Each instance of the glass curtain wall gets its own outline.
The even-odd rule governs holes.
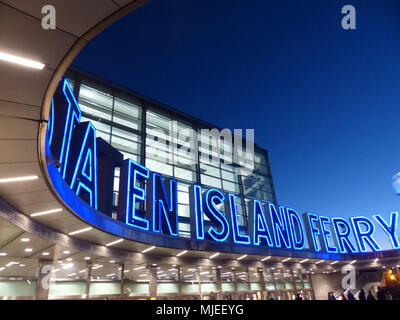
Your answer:
[[[251,174],[239,175],[238,166],[231,162],[236,153],[248,160],[249,156],[241,149],[233,148],[233,142],[225,139],[223,136],[216,138],[206,131],[213,128],[205,126],[199,121],[166,107],[97,80],[73,70],[69,70],[66,75],[73,88],[82,112],[82,121],[91,121],[97,129],[97,135],[120,151],[124,156],[144,165],[152,171],[156,171],[167,177],[172,177],[178,180],[178,193],[179,235],[183,237],[190,237],[189,208],[189,187],[194,183],[203,184],[205,192],[208,188],[216,188],[237,195],[236,200],[237,210],[239,217],[239,224],[242,229],[247,227],[247,213],[248,203],[254,198],[266,201],[276,202],[273,183],[270,171],[267,152],[256,146],[254,152],[254,169]],[[118,203],[119,181],[119,168],[115,169],[114,187],[114,209],[113,217],[116,217],[116,210]],[[219,209],[224,210],[223,203]]]

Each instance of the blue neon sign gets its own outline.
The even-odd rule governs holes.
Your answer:
[[[46,135],[46,152],[58,165],[56,171],[73,193],[89,206],[109,216],[117,209],[117,218],[131,228],[179,238],[179,224],[180,220],[178,182],[174,179],[167,179],[131,159],[123,159],[123,155],[101,138],[96,138],[96,129],[91,122],[81,122],[81,110],[67,81],[62,79],[52,101]],[[200,185],[195,184],[189,187],[190,227],[191,238],[200,241],[226,242],[235,245],[250,245],[260,247],[293,250],[304,250],[308,242],[308,248],[315,252],[338,253],[353,253],[383,250],[375,235],[378,226],[389,239],[393,249],[400,250],[400,241],[397,235],[399,212],[391,212],[389,221],[380,215],[373,215],[374,220],[364,217],[353,217],[348,221],[339,217],[330,218],[312,213],[304,213],[301,217],[295,209],[256,199],[250,200],[246,212],[238,212],[237,195],[212,188],[207,190]],[[115,170],[119,170],[119,186],[114,186]]]

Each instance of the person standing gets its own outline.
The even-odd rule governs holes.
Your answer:
[[[348,300],[354,300],[352,301],[356,300],[355,296],[352,294],[350,290],[349,291],[347,296]]]
[[[367,296],[367,300],[370,301],[375,301],[376,300],[374,296],[372,295],[371,291],[369,291]]]
[[[366,300],[365,291],[362,289],[361,288],[359,295],[359,299],[360,301],[364,301]]]

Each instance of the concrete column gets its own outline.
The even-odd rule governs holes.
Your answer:
[[[91,262],[87,262],[87,269],[86,276],[87,274],[86,281],[86,299],[89,299],[90,293],[91,276],[92,274],[92,264]]]
[[[217,268],[216,271],[217,288],[218,292],[218,300],[222,300],[222,291],[221,274],[221,269]]]
[[[200,295],[200,300],[203,300],[203,297],[201,287],[201,283],[200,272],[198,269],[195,271],[198,282],[199,291]]]
[[[149,289],[150,299],[152,299],[153,300],[157,298],[157,268],[154,266],[150,266],[148,271],[149,273]]]
[[[237,294],[238,290],[236,278],[236,270],[237,269],[233,270],[233,282],[234,286],[235,294]]]
[[[264,270],[262,268],[258,268],[257,271],[260,279],[261,291],[262,300],[266,300],[267,299],[263,296],[266,294],[266,288],[264,276]]]
[[[122,297],[124,294],[125,279],[124,274],[125,268],[124,264],[121,264],[120,277],[121,281],[120,279],[120,293]]]
[[[182,289],[181,274],[181,270],[180,266],[177,266],[177,273],[176,278],[178,282],[178,299],[182,299]]]
[[[35,291],[35,299],[38,300],[47,300],[49,292],[51,275],[52,265],[53,261],[49,260],[41,259],[39,259],[38,264],[39,262],[38,269],[38,276],[37,283]]]

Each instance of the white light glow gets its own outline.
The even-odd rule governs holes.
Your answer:
[[[314,264],[319,264],[323,262],[324,262],[324,260],[320,260],[318,261]]]
[[[145,266],[141,266],[141,267],[134,268],[135,272],[137,270],[140,270],[145,268]]]
[[[56,208],[58,209],[55,209],[39,212],[31,214],[30,216],[33,217],[41,216],[50,214],[55,213],[62,211],[62,209],[60,208]]]
[[[247,253],[246,255],[244,255],[236,259],[239,261],[247,257]]]
[[[282,259],[282,263],[286,262],[291,260],[293,258],[288,257],[290,258],[287,258],[283,260]]]
[[[45,66],[44,64],[33,60],[28,59],[13,55],[3,52],[0,51],[0,60],[1,60],[12,63],[35,69],[42,70]]]
[[[213,254],[213,255],[208,258],[211,259],[212,259],[220,255],[220,253],[217,253]]]
[[[107,247],[110,246],[117,244],[123,241],[123,239],[119,239],[119,240],[114,241],[107,244],[106,245]]]
[[[309,262],[309,259],[305,259],[299,262],[301,263],[299,264],[307,262],[308,260]]]
[[[142,253],[146,253],[156,248],[156,246],[151,246],[153,247],[150,247],[142,251]]]
[[[266,257],[262,259],[261,258],[261,262],[263,262],[271,258],[271,256],[267,256],[269,257]]]
[[[38,178],[38,176],[25,176],[21,177],[17,177],[7,178],[0,179],[0,183],[18,182],[25,181],[37,180]]]
[[[26,247],[25,252],[31,252],[34,250],[31,248],[27,248]]]
[[[188,251],[189,250],[185,250],[181,252],[176,255],[178,257],[179,257],[187,253]]]
[[[23,238],[22,237],[21,242],[28,242],[31,240],[28,238]]]
[[[86,228],[85,228],[71,232],[70,231],[69,235],[74,235],[78,234],[92,230],[92,227],[88,227]]]
[[[333,265],[338,263],[338,261],[333,261],[335,262],[331,262],[330,265]]]

